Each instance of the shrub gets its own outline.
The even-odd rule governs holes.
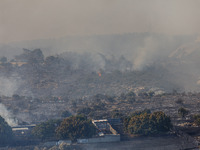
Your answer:
[[[95,133],[96,135],[96,129],[92,122],[85,117],[83,116],[72,116],[63,120],[60,125],[56,130],[56,135],[57,133],[58,138],[63,139],[72,139],[70,140],[75,141],[79,138],[87,138],[92,137]]]
[[[157,134],[167,132],[171,129],[172,126],[170,117],[166,116],[163,112],[159,111],[159,112],[150,113],[144,112],[138,113],[140,112],[135,113],[135,115],[132,115],[132,116],[125,119],[124,122],[125,131],[129,133],[130,134],[148,135],[153,134]]]

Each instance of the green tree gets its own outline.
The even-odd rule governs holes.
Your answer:
[[[94,125],[92,123],[90,119],[89,121],[86,117],[80,116],[72,116],[63,120],[60,125],[56,130],[56,131],[58,138],[63,139],[72,139],[70,140],[75,141],[79,138],[87,138],[91,137],[96,134],[96,129]]]
[[[151,114],[149,120],[151,124],[152,121],[151,128],[156,132],[165,132],[169,131],[172,126],[170,117],[165,115],[165,113],[161,111],[157,111],[159,112],[155,112]]]
[[[124,122],[125,132],[127,132],[131,134],[148,135],[153,134],[157,134],[169,131],[170,130],[172,126],[171,122],[170,117],[166,116],[163,112],[159,112],[149,113],[148,111],[145,111],[141,112],[136,112],[131,116],[125,119],[124,118]]]
[[[128,132],[132,134],[145,134],[143,135],[149,134],[149,114],[145,113],[146,114],[143,114],[136,116],[131,117],[131,118],[128,124]]]
[[[183,118],[187,117],[185,116],[189,114],[189,110],[186,109],[182,107],[178,109],[178,114]]]
[[[62,120],[51,120],[41,123],[35,127],[34,127],[32,131],[32,135],[36,137],[37,138],[42,139],[40,140],[51,139],[56,138],[56,131],[55,133],[56,128],[60,125],[61,121]]]
[[[13,135],[11,127],[10,127],[4,119],[4,117],[3,119],[0,115],[0,145],[3,146],[11,144],[13,139]]]

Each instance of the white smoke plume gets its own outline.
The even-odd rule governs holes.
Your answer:
[[[14,119],[14,116],[13,118],[12,113],[8,111],[6,107],[2,104],[0,104],[0,117],[1,115],[10,126],[16,126],[18,124],[16,119]]]
[[[8,96],[12,96],[17,91],[20,81],[18,78],[11,77],[13,78],[0,77],[0,95]]]
[[[157,57],[156,56],[156,51],[158,51],[158,45],[156,41],[151,37],[147,37],[144,41],[144,45],[142,47],[138,48],[133,64],[134,64],[134,70],[142,70],[143,68],[149,64],[154,62]]]

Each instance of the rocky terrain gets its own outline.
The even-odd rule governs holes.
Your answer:
[[[171,38],[161,35],[152,35],[144,33],[144,34],[117,35],[101,36],[82,38],[68,38],[60,40],[44,40],[42,46],[39,41],[30,42],[24,45],[30,49],[25,49],[13,56],[6,57],[2,55],[0,58],[0,115],[4,117],[11,126],[39,123],[51,119],[59,119],[65,117],[65,115],[83,114],[92,119],[97,119],[118,117],[122,117],[130,114],[136,111],[140,111],[147,109],[153,112],[158,111],[162,111],[171,117],[173,125],[179,126],[181,131],[188,131],[189,135],[195,133],[194,137],[198,140],[199,130],[194,127],[185,128],[185,123],[192,125],[193,114],[200,114],[199,108],[200,104],[200,95],[198,91],[200,90],[199,79],[199,41],[194,36],[180,37],[175,37]],[[171,149],[180,149],[181,142],[186,140],[175,137],[166,137],[160,140],[160,145],[156,143],[158,149],[164,149],[168,146]],[[143,139],[147,144],[141,145],[140,140],[135,139],[129,143],[133,148],[142,149],[148,148],[149,143],[152,143],[152,139]],[[178,112],[179,108],[184,108],[189,112],[185,118],[181,118]],[[71,48],[73,52],[63,50],[56,54],[53,48],[57,49],[59,44],[62,48],[66,46],[67,50]],[[23,43],[17,43],[10,45],[13,48],[20,47]],[[128,149],[121,141],[118,146],[124,149]],[[104,147],[93,145],[93,149],[106,149]],[[3,45],[0,49],[8,50],[9,45]],[[44,43],[45,43],[54,45],[54,47],[49,45],[49,53]],[[31,48],[37,43],[42,49]],[[101,50],[93,51],[94,45]],[[81,52],[79,50],[80,47],[88,49]],[[169,142],[166,146],[166,140]]]
[[[145,92],[141,93],[137,96],[130,95],[129,93],[123,95],[123,93],[119,96],[97,95],[89,97],[85,97],[81,99],[68,100],[60,99],[56,97],[50,97],[46,99],[32,99],[25,97],[21,97],[17,100],[12,97],[2,97],[1,102],[10,112],[12,117],[10,118],[18,120],[18,124],[27,124],[38,123],[47,120],[55,118],[62,118],[62,113],[66,111],[70,112],[72,114],[82,113],[93,119],[109,118],[118,112],[122,113],[126,115],[130,114],[136,111],[141,111],[145,109],[151,110],[152,112],[157,111],[162,111],[171,117],[174,124],[182,123],[180,116],[178,114],[178,109],[182,107],[190,111],[189,112],[188,117],[200,113],[199,109],[200,101],[200,93],[180,93],[168,94],[152,95],[152,93]]]

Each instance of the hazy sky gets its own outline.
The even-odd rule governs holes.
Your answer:
[[[144,32],[155,32],[173,34],[181,34],[200,33],[200,0],[0,0],[0,43],[5,43],[15,41],[29,40],[41,38],[51,38],[60,37],[72,35],[108,34],[119,33]]]

